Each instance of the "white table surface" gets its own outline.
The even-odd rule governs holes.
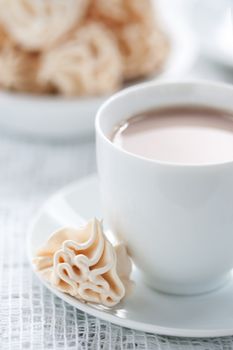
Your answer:
[[[210,339],[191,339],[169,338],[122,328],[94,318],[77,310],[60,300],[43,287],[32,273],[25,255],[25,237],[29,221],[48,196],[62,187],[73,181],[96,171],[94,140],[88,140],[71,144],[67,143],[60,144],[56,143],[52,144],[40,142],[34,143],[3,133],[0,129],[0,349],[16,350],[21,349],[192,349],[205,350],[209,349],[222,350],[233,349],[233,337]],[[223,70],[212,65],[202,58],[198,60],[188,77],[220,80],[233,83],[233,72]]]

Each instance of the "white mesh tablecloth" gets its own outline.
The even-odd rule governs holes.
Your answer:
[[[122,328],[100,320],[86,314],[70,306],[56,297],[43,286],[32,273],[25,254],[25,237],[29,221],[34,213],[49,195],[68,183],[95,171],[95,162],[94,145],[90,143],[67,145],[48,145],[29,143],[0,135],[0,142],[0,346],[0,350],[11,349],[117,349],[203,349],[228,350],[233,348],[233,337],[210,339],[193,339],[169,338]]]

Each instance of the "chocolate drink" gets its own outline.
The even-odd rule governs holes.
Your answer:
[[[117,146],[133,154],[149,159],[166,162],[186,164],[209,164],[229,161],[233,161],[233,114],[227,111],[218,109],[201,106],[173,106],[171,107],[165,107],[143,112],[127,119],[115,127],[112,134],[111,139]]]

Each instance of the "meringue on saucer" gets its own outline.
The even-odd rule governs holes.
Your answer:
[[[85,227],[79,228],[63,228],[53,233],[44,246],[38,252],[33,262],[40,272],[42,277],[54,287],[61,291],[69,294],[76,298],[86,302],[97,303],[109,307],[115,306],[122,300],[130,286],[131,282],[129,277],[131,272],[132,266],[125,247],[122,243],[114,247],[104,235],[101,222],[95,218],[87,223]]]

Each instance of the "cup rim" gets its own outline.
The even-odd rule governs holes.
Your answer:
[[[132,86],[128,87],[117,92],[110,96],[99,108],[96,115],[95,122],[95,128],[96,134],[100,135],[108,145],[117,151],[122,153],[137,160],[149,163],[165,166],[192,168],[217,167],[216,166],[232,164],[233,163],[233,159],[228,161],[205,163],[184,163],[167,161],[163,161],[155,159],[150,159],[137,154],[132,153],[124,149],[119,147],[115,144],[106,136],[101,127],[100,123],[102,115],[105,109],[116,100],[119,99],[129,93],[138,91],[146,89],[151,87],[164,86],[181,85],[186,86],[199,85],[219,88],[233,92],[233,86],[230,84],[222,82],[213,82],[208,80],[198,79],[194,79],[190,80],[176,80],[154,81],[147,82],[136,84]]]

